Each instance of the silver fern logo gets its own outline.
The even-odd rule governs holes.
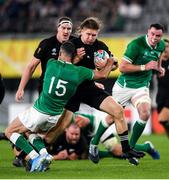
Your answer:
[[[56,48],[53,48],[52,51],[52,55],[56,56],[57,55],[56,50]]]

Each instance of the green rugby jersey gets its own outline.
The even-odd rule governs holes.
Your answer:
[[[74,94],[79,84],[86,80],[90,80],[93,79],[94,74],[93,70],[91,70],[87,68],[79,66],[76,66],[70,63],[66,63],[66,62],[60,60],[50,59],[47,64],[47,68],[45,74],[43,82],[43,88],[41,93],[39,97],[34,104],[34,108],[43,113],[53,115],[58,115],[62,113],[64,107],[67,102]]]
[[[149,45],[146,34],[145,36],[141,36],[135,39],[129,43],[125,52],[123,58],[135,65],[144,65],[151,61],[151,60],[158,61],[161,54],[164,50],[165,48],[165,44],[163,40],[162,40],[157,44],[155,48],[153,48]],[[136,88],[144,87],[144,86],[148,87],[152,76],[152,70],[148,70],[150,71],[144,71],[129,73],[123,73],[118,77],[117,82],[119,85],[123,87]]]

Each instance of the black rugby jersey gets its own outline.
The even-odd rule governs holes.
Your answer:
[[[101,89],[95,85],[94,80],[87,80],[78,86],[78,87],[74,96],[72,96],[65,107],[67,109],[73,112],[79,111],[78,110],[81,102],[88,104],[88,105],[97,109],[100,109],[100,105],[104,99],[110,95],[109,93],[102,89]],[[95,69],[94,60],[94,52],[96,52],[98,50],[105,50],[110,55],[111,53],[108,48],[106,44],[104,42],[97,40],[91,45],[84,44],[81,40],[81,38],[79,37],[71,40],[71,42],[75,45],[76,49],[79,48],[84,47],[85,49],[86,54],[83,57],[76,65],[86,67],[90,69]]]
[[[81,155],[85,152],[87,151],[88,146],[86,141],[83,135],[81,134],[80,138],[77,144],[71,144],[67,142],[66,137],[66,133],[64,132],[65,133],[61,134],[53,144],[47,145],[48,152],[53,155],[58,154],[60,151],[67,150],[68,154],[70,154],[74,152],[75,153],[80,156]]]
[[[165,88],[169,89],[169,59],[165,61],[162,61],[162,65],[161,63],[162,66],[165,70],[165,75],[162,77],[158,77],[158,88]]]
[[[96,39],[96,41],[91,45],[84,44],[81,40],[81,39],[79,36],[78,38],[74,38],[70,41],[75,45],[76,49],[79,48],[84,47],[85,49],[86,54],[85,55],[82,60],[75,65],[79,66],[83,66],[91,69],[95,69],[94,60],[94,52],[96,52],[98,50],[105,50],[110,55],[111,53],[108,48],[106,44],[103,42]]]
[[[46,70],[46,66],[47,62],[50,58],[54,58],[57,59],[59,54],[60,46],[63,44],[61,43],[57,40],[56,35],[55,35],[53,36],[52,36],[41,41],[38,46],[34,53],[34,57],[37,57],[35,58],[40,59],[41,63],[41,68],[42,72],[39,80],[39,90],[41,91],[42,84],[43,82],[44,74]],[[73,37],[75,36],[70,36],[70,37],[69,39],[75,38]]]

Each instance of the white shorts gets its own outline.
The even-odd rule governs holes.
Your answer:
[[[140,103],[146,102],[150,104],[151,102],[149,93],[149,89],[146,87],[136,88],[138,89],[132,88],[122,87],[117,83],[115,83],[114,87],[113,85],[112,94],[113,98],[118,102],[124,107],[130,104],[133,104],[135,107]]]
[[[33,132],[38,132],[39,130],[42,131],[46,132],[47,131],[56,125],[61,115],[52,116],[50,115],[44,114],[36,110],[35,108],[31,107],[30,108],[23,112],[18,115],[19,118],[22,123],[25,127]]]

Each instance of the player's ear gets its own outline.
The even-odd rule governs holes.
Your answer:
[[[62,53],[60,49],[59,54],[60,57]]]

